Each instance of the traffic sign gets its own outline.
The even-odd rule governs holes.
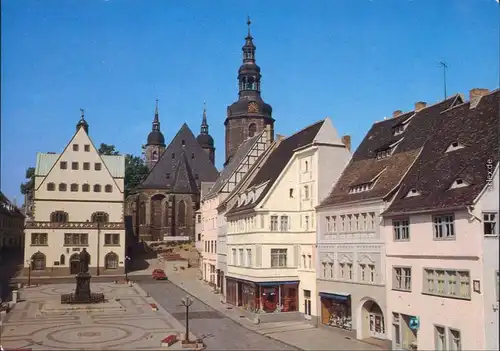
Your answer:
[[[409,321],[409,325],[410,329],[415,330],[419,329],[420,322],[418,317],[411,317]]]

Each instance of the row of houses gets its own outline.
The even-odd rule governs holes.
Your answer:
[[[498,236],[499,90],[471,89],[468,102],[460,93],[432,105],[418,101],[410,112],[395,111],[392,117],[373,124],[357,149],[351,154],[349,137],[340,137],[330,119],[321,120],[288,137],[277,136],[275,141],[269,128],[247,139],[229,160],[215,183],[203,183],[201,207],[196,215],[196,244],[202,256],[201,267],[202,279],[215,286],[227,304],[238,306],[250,318],[261,322],[304,318],[314,325],[351,330],[358,339],[374,338],[390,340],[394,349],[434,349],[439,350],[492,349],[498,346],[498,301],[499,297]]]

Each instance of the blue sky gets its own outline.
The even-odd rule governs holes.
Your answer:
[[[351,134],[355,148],[374,122],[392,114],[395,109],[410,110],[415,102],[421,100],[434,103],[443,98],[442,71],[438,64],[441,59],[448,63],[448,93],[468,93],[469,88],[480,87],[496,89],[499,83],[499,4],[494,0],[319,0],[310,1],[260,0],[247,1],[225,0],[210,1],[128,0],[2,0],[1,26],[2,53],[1,68],[1,189],[8,196],[22,202],[19,190],[26,168],[35,164],[36,152],[60,152],[74,133],[80,109],[84,107],[93,142],[114,144],[123,153],[139,154],[151,127],[156,97],[160,100],[160,117],[162,130],[169,141],[185,120],[195,133],[199,133],[203,104],[206,100],[210,131],[216,142],[216,164],[220,168],[224,155],[224,122],[227,106],[237,99],[237,70],[241,62],[241,50],[246,32],[246,17],[250,14],[257,52],[257,62],[262,68],[262,93],[264,100],[272,105],[278,133],[288,135],[317,120],[329,115],[340,134]]]

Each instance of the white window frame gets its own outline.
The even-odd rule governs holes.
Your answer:
[[[232,264],[236,266],[237,264],[237,251],[234,247],[232,250],[232,262],[233,260]]]
[[[239,251],[239,266],[245,266],[244,253],[244,249],[240,248]]]
[[[392,290],[411,292],[412,290],[412,268],[408,266],[393,266],[392,270],[393,274],[393,283]]]
[[[253,265],[252,249],[246,249],[247,257],[247,267],[252,267]]]
[[[270,231],[277,231],[279,230],[278,221],[278,216],[274,215],[271,215],[270,218]]]
[[[434,350],[439,351],[446,351],[448,350],[447,345],[447,328],[444,326],[435,324],[434,327]],[[442,342],[441,348],[438,348],[438,342]]]
[[[325,218],[326,226],[326,232],[329,233],[331,232],[331,218],[330,216],[326,216]]]
[[[456,236],[454,222],[454,214],[442,214],[433,216],[433,239],[436,241],[451,240],[455,240]]]
[[[424,267],[423,272],[423,294],[435,296],[445,297],[468,300],[471,299],[472,282],[471,275],[469,270],[454,269],[432,268]],[[438,292],[440,280],[443,282],[442,292]],[[438,273],[440,273],[443,272],[442,279],[438,279]]]
[[[404,218],[406,219],[400,219],[394,220],[392,221],[394,237],[393,238],[394,241],[410,241],[410,222],[408,218]]]
[[[287,249],[271,249],[271,268],[286,268],[287,266]]]
[[[448,349],[446,350],[453,351],[461,351],[462,349],[461,331],[459,329],[453,328],[448,328],[448,333],[449,337],[448,344]],[[458,333],[458,337],[453,336],[453,332],[454,332]],[[455,342],[457,341],[458,339],[458,348]]]
[[[287,215],[283,215],[281,216],[280,217],[280,224],[279,231],[283,232],[287,232],[289,228],[289,218]]]
[[[373,264],[369,264],[368,266],[369,270],[370,278],[369,276],[369,281],[372,283],[376,282],[375,281],[375,265]]]
[[[483,232],[484,236],[489,237],[497,237],[499,233],[498,224],[498,213],[493,211],[484,211],[483,214]],[[486,233],[486,225],[490,223],[493,223],[493,233]]]

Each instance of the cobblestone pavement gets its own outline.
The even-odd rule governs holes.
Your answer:
[[[296,350],[296,349],[281,342],[247,329],[199,300],[195,297],[193,305],[190,307],[189,318],[189,322],[190,330],[199,337],[203,338],[205,344],[209,350]],[[186,297],[186,292],[170,282],[166,281],[151,281],[140,281],[140,286],[147,292],[173,316],[184,323],[185,319],[185,307],[181,305],[181,298]]]
[[[6,349],[30,348],[34,350],[48,350],[117,349],[134,349],[138,350],[155,349],[161,349],[161,340],[169,335],[183,330],[183,326],[159,306],[159,311],[153,311],[150,305],[154,300],[146,296],[140,287],[109,283],[97,283],[92,285],[92,292],[102,292],[110,302],[103,305],[92,305],[94,308],[98,306],[110,306],[101,310],[83,311],[60,310],[60,294],[70,292],[74,289],[74,284],[56,284],[24,289],[20,291],[22,301],[17,303],[13,311],[6,315],[3,325],[2,346]],[[51,310],[48,306],[58,306]]]

